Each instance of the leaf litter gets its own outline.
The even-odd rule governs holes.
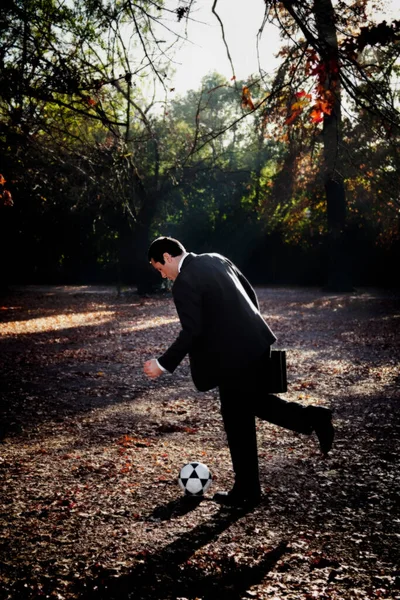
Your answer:
[[[0,317],[2,406],[0,460],[0,599],[39,598],[78,599],[245,599],[330,600],[353,599],[400,599],[399,541],[400,535],[398,450],[400,434],[399,412],[400,302],[394,293],[372,290],[334,295],[307,288],[258,288],[262,312],[277,334],[279,347],[287,349],[289,385],[286,399],[333,406],[336,431],[335,445],[327,460],[320,457],[317,441],[258,421],[260,471],[264,493],[261,505],[248,512],[222,509],[210,500],[214,491],[232,486],[232,475],[216,392],[197,393],[191,382],[187,361],[172,375],[151,382],[142,375],[142,362],[162,352],[180,329],[170,295],[141,298],[132,293],[118,297],[113,293],[63,293],[32,288],[3,295]],[[176,480],[181,466],[191,460],[200,460],[210,467],[214,482],[203,501],[184,502]]]

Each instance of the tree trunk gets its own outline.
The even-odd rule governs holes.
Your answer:
[[[351,290],[349,263],[345,250],[346,198],[341,166],[342,133],[341,128],[341,100],[339,76],[338,45],[335,23],[335,16],[331,0],[314,0],[314,12],[317,26],[319,46],[318,50],[325,69],[325,78],[324,85],[326,97],[331,100],[331,114],[324,114],[323,131],[322,135],[324,148],[323,155],[324,160],[323,169],[323,175],[327,204],[328,233],[329,247],[328,287],[336,291],[347,291]]]
[[[136,284],[139,293],[152,293],[159,282],[159,278],[148,262],[147,258],[147,254],[150,242],[150,232],[151,220],[143,221],[132,225],[126,215],[121,215],[118,230],[118,236],[119,240],[118,249],[119,258],[118,275],[118,283],[119,287],[125,284]]]
[[[133,264],[136,277],[137,290],[139,294],[145,294],[154,292],[156,288],[160,286],[161,280],[159,274],[151,266],[147,258],[148,251],[151,240],[150,239],[150,228],[151,222],[138,226],[135,232],[133,242]]]
[[[121,227],[119,229],[120,242],[119,247],[119,283],[135,283],[139,293],[151,293],[157,287],[159,280],[147,259],[147,254],[150,242],[150,231],[157,208],[160,195],[160,184],[159,169],[160,159],[156,140],[154,140],[154,184],[146,186],[138,173],[136,166],[130,157],[129,167],[132,196],[136,196],[140,208],[134,211],[135,217],[131,218],[126,210],[122,217]]]

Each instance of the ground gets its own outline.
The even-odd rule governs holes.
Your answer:
[[[261,504],[249,512],[222,509],[211,500],[213,492],[232,486],[231,467],[215,391],[200,393],[193,388],[186,361],[175,373],[150,382],[141,372],[144,361],[163,352],[180,328],[170,295],[143,298],[128,290],[118,295],[112,288],[14,288],[0,298],[0,309],[2,409],[0,455],[0,599],[30,599],[34,598],[107,600],[222,599],[400,599],[399,541],[399,428],[400,300],[393,292],[366,289],[340,295],[307,288],[258,288],[262,313],[278,337],[277,347],[287,349],[289,388],[286,399],[333,407],[336,431],[335,446],[326,460],[321,457],[315,437],[298,435],[263,422],[257,423],[263,499]],[[213,483],[202,502],[185,503],[176,480],[181,467],[194,459],[207,463],[213,475]]]

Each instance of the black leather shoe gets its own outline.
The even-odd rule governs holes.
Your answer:
[[[223,491],[217,492],[213,495],[213,500],[219,504],[236,508],[248,508],[257,506],[261,500],[261,491],[249,493],[243,492],[239,492],[234,489],[228,492]]]
[[[331,450],[334,438],[334,428],[332,422],[332,411],[324,407],[314,406],[309,407],[311,418],[311,423],[319,441],[321,451],[325,456]]]

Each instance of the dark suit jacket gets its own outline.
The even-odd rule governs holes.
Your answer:
[[[197,390],[205,391],[218,386],[222,376],[228,369],[245,368],[263,355],[276,338],[260,314],[258,302],[254,289],[235,265],[220,254],[207,254],[197,255],[190,253],[184,260],[179,273],[172,287],[172,293],[182,328],[176,340],[158,360],[161,365],[171,373],[188,353],[192,377]]]

